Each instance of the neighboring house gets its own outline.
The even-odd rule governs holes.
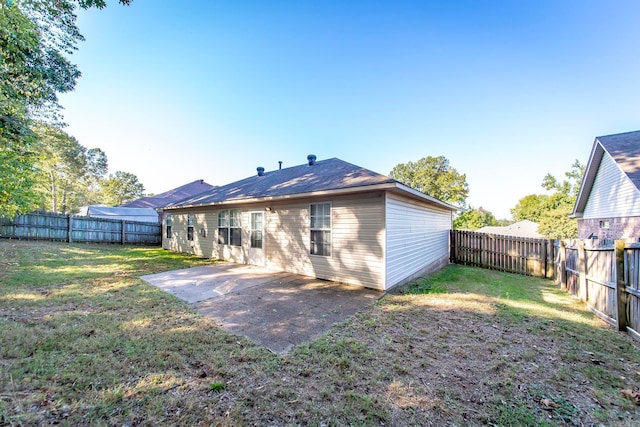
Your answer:
[[[156,210],[149,208],[133,208],[113,207],[102,205],[90,205],[81,207],[80,212],[76,215],[84,216],[120,220],[142,222],[149,222],[158,223],[158,216]]]
[[[474,231],[485,233],[508,236],[532,238],[544,238],[538,231],[538,224],[529,220],[523,220],[507,226],[486,226]]]
[[[158,222],[162,222],[163,210],[168,205],[173,204],[215,188],[215,187],[205,182],[201,179],[200,179],[154,196],[143,197],[121,205],[123,207],[148,208],[152,208],[156,210],[158,214]]]
[[[590,238],[609,239],[636,239],[640,237],[640,131],[597,137],[594,142],[572,216],[578,218],[578,237],[582,239]]]
[[[245,264],[259,265],[272,269],[384,290],[445,266],[449,257],[449,232],[452,227],[452,213],[456,208],[404,185],[388,177],[335,158],[316,162],[315,156],[309,155],[307,164],[266,172],[260,167],[257,175],[217,188],[169,207],[165,211],[163,247],[170,250]]]

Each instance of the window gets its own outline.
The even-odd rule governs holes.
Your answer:
[[[609,220],[600,220],[599,223],[599,227],[603,229],[608,229],[610,228],[610,224]]]
[[[255,248],[262,249],[263,245],[263,212],[251,212],[251,233],[250,237],[251,243],[251,248]]]
[[[241,224],[241,209],[233,209],[229,210],[223,210],[218,212],[218,244],[237,246],[241,246],[241,237],[242,233]]]
[[[194,215],[188,213],[187,218],[187,239],[191,241],[194,240]]]
[[[310,228],[311,248],[310,252],[312,255],[331,256],[331,204],[329,203],[310,204]]]
[[[172,221],[171,214],[166,214],[165,219],[166,234],[166,238],[172,238]]]

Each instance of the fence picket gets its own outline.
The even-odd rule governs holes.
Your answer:
[[[20,215],[12,219],[0,218],[0,237],[30,240],[42,240],[91,243],[140,244],[147,245],[160,245],[162,240],[160,223],[150,223],[67,215],[43,212],[35,212],[30,214]]]

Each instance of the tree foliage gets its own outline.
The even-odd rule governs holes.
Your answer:
[[[526,219],[539,223],[538,231],[547,238],[558,239],[575,238],[577,234],[577,220],[569,217],[576,202],[585,168],[577,159],[565,174],[566,179],[560,180],[550,174],[545,175],[542,184],[543,189],[553,192],[549,195],[545,194],[534,194],[523,197],[511,211],[513,219],[517,221]]]
[[[390,177],[408,186],[445,202],[461,206],[465,204],[469,191],[468,185],[466,181],[466,174],[461,174],[454,168],[450,166],[449,160],[442,156],[435,157],[427,156],[415,162],[402,163],[395,166],[390,173]]]
[[[142,183],[140,183],[136,175],[127,172],[117,171],[114,175],[110,175],[102,184],[102,199],[104,204],[116,206],[144,196],[144,187]]]
[[[58,94],[73,90],[81,72],[67,57],[77,49],[77,45],[83,38],[76,24],[76,8],[106,7],[106,0],[0,0],[0,173],[0,215],[10,216],[33,209],[37,204],[38,198],[34,168],[37,157],[34,151],[35,137],[31,129],[35,119],[45,120],[54,124],[60,122]],[[132,0],[120,0],[120,4],[129,4]]]
[[[470,230],[476,230],[485,226],[498,226],[498,221],[490,211],[486,211],[481,206],[480,208],[468,210],[462,213],[454,219],[453,225],[455,229]]]

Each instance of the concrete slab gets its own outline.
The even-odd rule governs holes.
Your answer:
[[[149,283],[190,303],[198,302],[257,285],[282,277],[286,277],[288,273],[275,272],[249,265],[244,265],[224,263],[171,271],[140,277]]]
[[[204,315],[213,318],[227,331],[244,336],[276,353],[284,354],[297,344],[314,340],[322,335],[335,324],[344,321],[382,296],[382,292],[361,287],[316,279],[289,273],[273,272],[259,267],[224,263],[158,274],[142,277],[146,281],[179,297],[190,303],[192,307]]]

